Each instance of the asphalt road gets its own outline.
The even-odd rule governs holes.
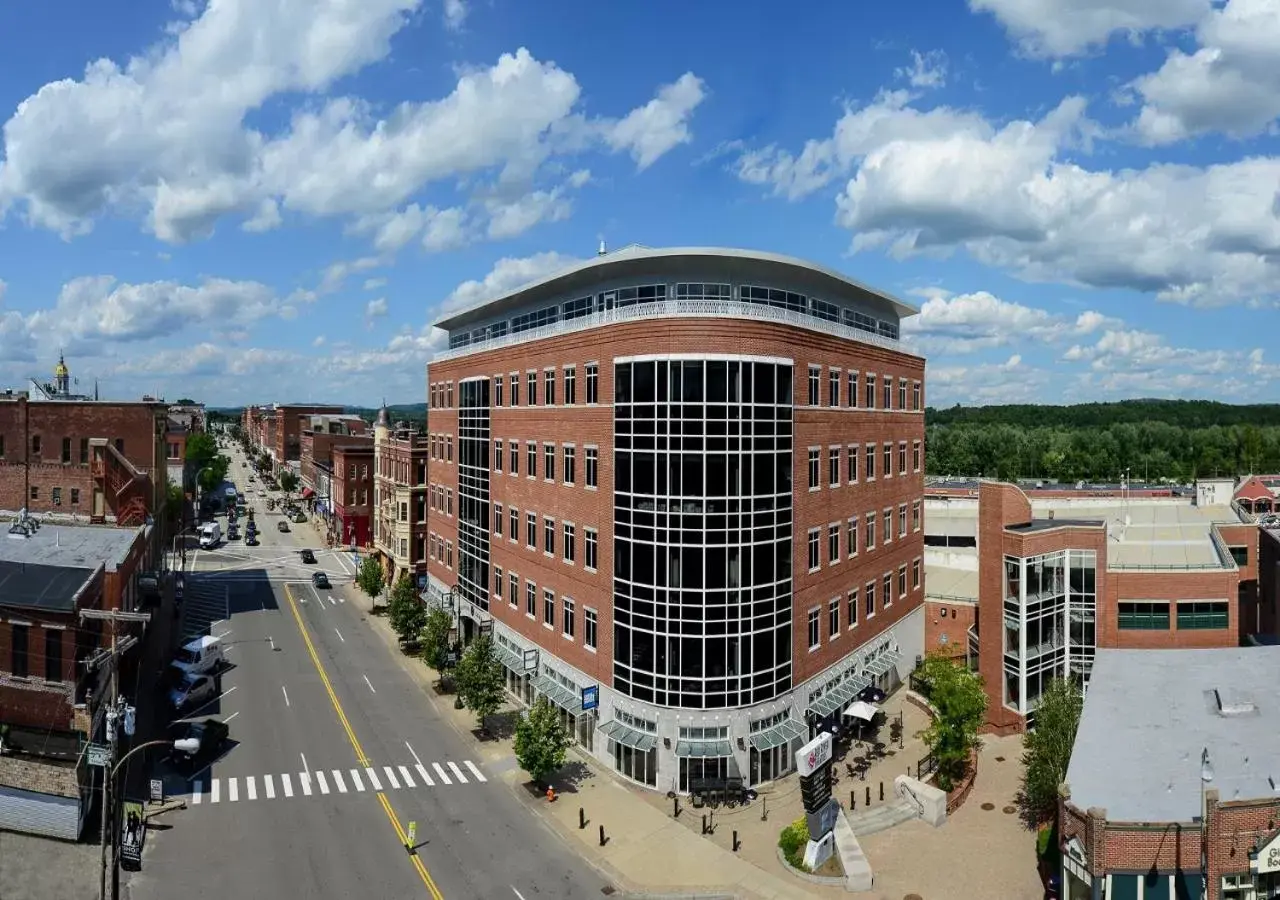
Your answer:
[[[346,583],[318,592],[285,560],[228,577],[211,572],[189,575],[187,591],[214,634],[223,635],[231,667],[222,675],[220,698],[186,715],[216,715],[229,722],[233,747],[192,780],[166,775],[167,794],[189,794],[187,808],[160,816],[164,829],[150,831],[142,871],[129,876],[127,891],[132,900],[283,897],[512,898],[599,898],[606,884],[519,803],[499,776],[481,766],[469,743],[438,715],[402,663],[371,630]],[[274,560],[288,555],[289,546],[316,542],[310,525],[286,536],[273,531],[276,514],[256,512]],[[417,823],[413,855],[404,847],[410,822]]]

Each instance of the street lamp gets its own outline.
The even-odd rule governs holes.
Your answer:
[[[1201,861],[1202,881],[1201,900],[1208,900],[1208,830],[1207,807],[1207,787],[1214,777],[1214,771],[1207,747],[1202,750],[1201,763]]]
[[[104,775],[103,788],[103,823],[100,836],[101,854],[100,900],[106,900],[107,853],[107,807],[109,794],[114,795],[114,783],[120,769],[128,759],[138,752],[151,747],[166,746],[188,753],[194,753],[199,750],[200,742],[195,738],[184,738],[173,741],[161,740],[146,742],[133,748],[127,753]],[[118,853],[114,837],[112,843],[112,861],[113,869],[118,863]],[[110,820],[114,824],[116,818],[113,813]],[[112,787],[109,793],[108,786]]]

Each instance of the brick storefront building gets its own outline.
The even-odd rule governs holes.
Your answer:
[[[1280,895],[1280,797],[1276,792],[1276,772],[1280,770],[1280,716],[1271,702],[1280,673],[1280,647],[1155,651],[1099,650],[1093,685],[1087,697],[1060,802],[1060,830],[1065,900],[1175,900],[1262,900]]]
[[[368,547],[371,542],[371,516],[374,492],[373,472],[374,468],[374,449],[371,443],[356,444],[337,444],[332,448],[333,468],[331,482],[333,508],[331,522],[337,542],[344,546]]]
[[[698,778],[740,777],[755,785],[789,772],[796,745],[835,719],[866,685],[897,683],[921,651],[924,361],[900,346],[899,324],[916,310],[835,272],[791,258],[738,250],[627,248],[438,321],[451,343],[431,364],[429,375],[429,599],[457,605],[465,633],[491,626],[513,691],[527,701],[540,693],[557,705],[579,744],[625,777],[650,787],[684,792]],[[599,708],[583,711],[583,689],[599,687]],[[525,672],[525,652],[537,650],[537,670]]]
[[[394,584],[404,572],[417,579],[426,575],[427,569],[429,487],[427,479],[429,448],[427,437],[403,422],[392,425],[384,408],[380,412],[374,431],[375,460],[374,477],[373,544],[383,565],[389,583]],[[448,514],[445,498],[440,496],[440,511]]]

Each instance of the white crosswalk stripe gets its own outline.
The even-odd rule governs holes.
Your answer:
[[[238,803],[294,798],[296,777],[297,792],[306,797],[336,794],[426,789],[442,785],[485,783],[488,779],[477,765],[469,760],[457,761],[381,766],[381,774],[375,767],[325,770],[311,770],[302,772],[226,777],[203,778],[191,782],[191,805],[216,804],[223,802]]]

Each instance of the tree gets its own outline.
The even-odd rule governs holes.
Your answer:
[[[565,762],[567,750],[572,742],[571,736],[562,724],[559,712],[544,696],[539,696],[527,713],[520,718],[516,726],[514,738],[514,753],[517,761],[535,783],[541,785],[547,775],[561,768]]]
[[[1083,696],[1079,684],[1072,678],[1052,680],[1043,690],[1035,716],[1035,728],[1024,735],[1023,776],[1019,801],[1026,819],[1037,824],[1053,820],[1056,816],[1059,787],[1065,780],[1083,706]]]
[[[505,675],[503,668],[496,655],[491,638],[487,635],[480,635],[467,649],[457,667],[456,676],[459,697],[465,706],[476,714],[481,731],[486,731],[486,719],[500,707],[504,699]]]
[[[215,455],[212,460],[200,469],[197,481],[202,491],[207,494],[220,486],[225,480],[230,467],[230,459],[223,455]]]
[[[964,773],[969,763],[970,751],[978,746],[978,730],[984,719],[987,701],[981,677],[964,666],[938,654],[930,654],[921,665],[918,676],[927,686],[929,700],[937,712],[936,719],[920,734],[936,761],[939,787],[948,791]]]
[[[288,494],[296,490],[299,484],[300,477],[290,470],[286,469],[280,473],[278,480],[281,490]]]
[[[169,523],[169,527],[176,531],[181,528],[185,499],[185,495],[181,486],[170,483],[167,487],[165,499],[165,520]]]
[[[190,464],[199,468],[212,463],[218,455],[216,442],[212,436],[205,432],[196,432],[188,435],[185,450],[185,461]]]
[[[449,650],[449,640],[453,625],[453,619],[445,610],[437,606],[430,609],[426,614],[420,634],[421,655],[426,664],[442,675],[445,667]]]
[[[402,573],[392,591],[388,607],[388,620],[390,625],[402,641],[413,639],[419,636],[426,622],[426,610],[418,595],[413,578],[407,573]]]
[[[356,578],[356,584],[369,596],[376,599],[381,593],[385,585],[385,581],[382,568],[376,559],[372,556],[367,556],[361,563]]]

